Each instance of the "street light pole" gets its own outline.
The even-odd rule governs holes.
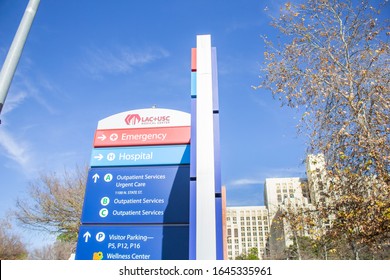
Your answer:
[[[4,104],[5,100],[18,63],[28,34],[40,2],[40,0],[30,0],[24,14],[8,53],[0,73],[0,115]]]

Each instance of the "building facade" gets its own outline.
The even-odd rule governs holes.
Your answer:
[[[270,225],[270,233],[268,241],[268,245],[270,252],[270,259],[279,259],[284,257],[284,250],[294,243],[291,237],[291,230],[283,217],[281,217],[283,209],[287,207],[299,208],[308,207],[311,203],[307,180],[304,178],[293,177],[291,178],[268,178],[265,180],[264,191],[264,197],[265,205],[268,210]]]
[[[242,254],[246,254],[252,248],[257,247],[260,259],[268,258],[273,259],[281,259],[285,257],[284,250],[293,244],[293,232],[286,219],[281,217],[281,213],[287,208],[292,209],[307,209],[314,208],[318,203],[321,198],[319,194],[327,188],[326,184],[325,161],[323,155],[309,155],[306,164],[306,168],[307,178],[292,177],[288,178],[266,178],[264,186],[264,198],[265,206],[226,207],[226,231],[228,259],[233,259]],[[308,236],[309,234],[304,227],[299,234]]]
[[[270,227],[269,223],[268,211],[265,206],[248,206],[246,207],[227,207],[226,212],[227,249],[227,253],[228,259],[233,260],[238,256],[242,254],[247,254],[251,248],[258,248],[258,255],[259,259],[264,259],[268,255],[267,242]]]

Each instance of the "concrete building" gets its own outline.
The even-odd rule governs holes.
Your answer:
[[[299,219],[305,219],[301,212],[298,216],[298,211],[302,211],[302,209],[314,209],[320,200],[325,199],[320,194],[324,191],[326,191],[327,185],[324,156],[320,154],[318,155],[308,155],[306,162],[306,170],[307,178],[268,178],[265,180],[264,195],[265,205],[269,211],[270,229],[270,236],[269,241],[270,257],[275,260],[283,256],[283,250],[293,244],[293,233],[286,219],[281,219],[281,214],[283,210],[289,209],[291,221],[297,223]],[[310,236],[308,229],[302,221],[301,229],[298,235]],[[323,221],[317,220],[319,230],[326,225]],[[314,219],[314,217],[309,218]]]
[[[288,201],[293,201],[300,205],[305,206],[311,203],[308,186],[307,179],[303,178],[294,177],[290,178],[268,178],[265,180],[264,191],[264,201],[269,213],[271,224],[274,217],[280,206],[285,204]]]
[[[258,258],[263,259],[268,254],[267,241],[269,234],[269,222],[268,211],[265,206],[247,206],[245,207],[227,207],[226,212],[227,247],[228,259],[231,260],[244,253],[248,253],[251,248],[258,248]]]
[[[281,210],[285,207],[308,207],[311,203],[307,180],[304,178],[293,177],[291,178],[267,178],[264,187],[264,197],[265,205],[268,210],[270,225],[270,233],[268,241],[268,245],[270,252],[270,259],[276,259],[283,258],[285,248],[289,247],[293,243],[288,225],[280,216],[281,214]]]
[[[292,232],[287,222],[281,218],[282,210],[287,208],[296,209],[314,208],[323,197],[319,194],[327,189],[327,185],[324,156],[320,155],[308,155],[306,164],[307,178],[292,177],[290,178],[266,178],[264,188],[264,198],[265,206],[226,207],[226,231],[228,259],[233,259],[243,253],[247,253],[250,248],[257,247],[260,259],[268,258],[273,259],[285,258],[284,250],[293,244]],[[309,236],[307,229],[303,228],[299,234]],[[325,221],[320,221],[319,224],[326,226]]]

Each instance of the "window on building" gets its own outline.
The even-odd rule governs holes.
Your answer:
[[[234,229],[234,237],[238,237],[238,229]]]

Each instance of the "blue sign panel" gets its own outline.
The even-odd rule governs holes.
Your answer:
[[[140,146],[132,147],[110,148],[97,148],[92,150],[91,161],[90,167],[109,166],[132,166],[155,165],[185,164],[190,164],[190,145],[167,145],[165,146]]]
[[[81,221],[83,224],[88,223],[189,223],[189,200],[190,174],[189,165],[183,165],[181,166],[115,167],[107,168],[91,168],[89,172]]]
[[[188,226],[163,226],[149,225],[151,226],[111,225],[82,225],[80,227],[75,259],[78,260],[183,260],[188,259]]]

